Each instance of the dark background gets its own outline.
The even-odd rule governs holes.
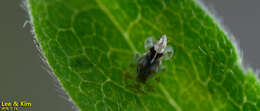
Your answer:
[[[26,11],[21,7],[22,3],[22,0],[0,0],[0,87],[0,101],[12,100],[16,99],[21,100],[26,100],[32,103],[32,109],[35,111],[71,111],[75,109],[72,105],[66,98],[52,77],[47,72],[43,63],[41,62],[39,54],[33,42],[33,36],[30,31],[30,26],[26,25],[23,29],[23,24],[28,19]],[[260,54],[259,50],[260,46],[260,39],[259,35],[260,31],[260,0],[203,0],[211,12],[213,11],[222,25],[225,24],[225,28],[235,36],[235,39],[239,46],[245,66],[250,67],[255,71],[260,67]]]

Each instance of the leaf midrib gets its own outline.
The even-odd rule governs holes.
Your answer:
[[[112,22],[120,32],[122,34],[126,41],[130,46],[133,52],[137,52],[136,48],[135,47],[129,38],[129,36],[127,32],[125,32],[118,22],[116,20],[114,17],[109,11],[102,3],[100,0],[96,0],[98,5],[105,13],[110,19]]]

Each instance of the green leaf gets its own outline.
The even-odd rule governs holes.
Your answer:
[[[238,55],[235,48],[228,37],[214,20],[194,0],[154,0],[150,1],[142,0],[29,0],[28,5],[36,37],[47,60],[54,73],[63,86],[65,90],[76,104],[81,111],[101,110],[158,111],[162,110],[175,111],[237,111],[241,110],[248,111],[253,111],[260,110],[260,85],[254,74],[250,71],[243,71]],[[133,64],[133,59],[136,52],[145,53],[144,46],[144,42],[148,37],[153,36],[157,39],[165,33],[168,38],[168,44],[174,48],[174,56],[170,60],[162,62],[166,70],[160,70],[155,77],[148,80],[146,84],[141,84],[136,81],[136,64]]]

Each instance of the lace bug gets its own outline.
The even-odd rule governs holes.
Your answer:
[[[159,69],[160,64],[162,59],[167,60],[172,57],[173,53],[173,51],[172,47],[167,47],[167,39],[166,35],[163,35],[158,42],[154,44],[153,38],[152,37],[148,38],[145,42],[145,48],[147,49],[146,53],[139,58],[137,68],[137,80],[143,83],[145,83],[149,77],[151,77],[157,73]]]

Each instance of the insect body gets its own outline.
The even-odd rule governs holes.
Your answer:
[[[168,56],[172,56],[172,54],[173,52],[171,47],[167,47],[166,49],[167,44],[167,40],[166,35],[163,35],[160,39],[156,44],[153,44],[152,40],[151,38],[149,43],[148,41],[148,45],[150,45],[149,49],[147,51],[138,61],[137,72],[137,80],[139,80],[141,82],[145,83],[145,82],[148,78],[152,76],[158,72],[162,57],[166,54]],[[165,59],[168,59],[169,57],[168,58],[166,57]],[[146,44],[147,46],[147,43]]]

